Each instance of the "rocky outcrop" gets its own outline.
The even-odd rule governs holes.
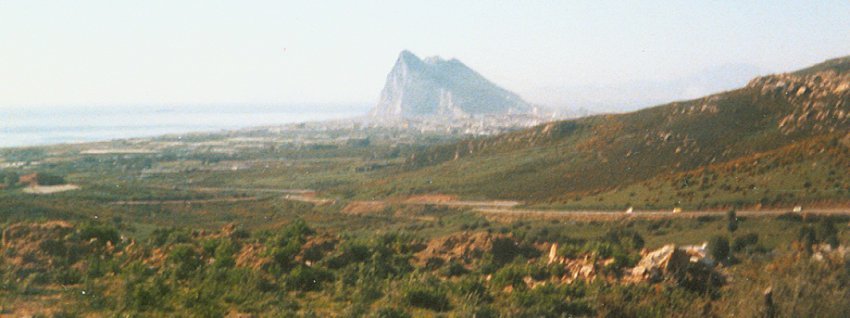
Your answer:
[[[428,242],[426,248],[416,254],[416,258],[423,263],[433,258],[439,258],[446,262],[456,260],[466,263],[482,258],[486,253],[490,253],[493,248],[493,241],[499,239],[506,239],[513,240],[511,236],[500,234],[492,234],[485,232],[476,232],[472,233],[464,232],[434,239]]]
[[[598,259],[590,254],[585,254],[574,258],[570,258],[558,255],[559,244],[553,243],[549,249],[547,265],[552,265],[554,264],[562,266],[566,270],[566,274],[559,279],[566,283],[571,283],[577,280],[594,281],[600,274],[600,270],[609,266],[615,262],[615,258],[608,258]]]
[[[630,270],[630,276],[627,280],[635,282],[643,281],[656,282],[669,280],[670,281],[680,282],[686,279],[698,279],[704,281],[708,281],[707,276],[709,276],[715,264],[714,260],[706,255],[706,244],[699,246],[686,246],[678,247],[673,244],[668,244],[654,251],[645,253],[642,258],[636,266]]]
[[[777,125],[783,133],[790,134],[799,131],[811,130],[817,132],[831,131],[837,127],[845,127],[850,125],[850,73],[840,73],[832,70],[801,74],[792,73],[774,75],[756,78],[749,83],[747,88],[755,90],[760,98],[781,100],[791,105],[791,110],[778,121]]]
[[[533,113],[536,108],[522,100],[518,95],[497,86],[456,59],[445,60],[438,57],[432,57],[422,60],[409,51],[403,51],[399,56],[394,67],[388,75],[378,105],[369,113],[373,118],[387,120],[411,118],[464,118],[477,115]]]

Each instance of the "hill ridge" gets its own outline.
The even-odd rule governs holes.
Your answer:
[[[629,113],[600,115],[570,120],[551,122],[527,129],[487,138],[477,138],[430,148],[410,156],[402,173],[385,179],[390,186],[411,188],[407,192],[443,192],[473,196],[528,200],[534,202],[552,202],[576,193],[603,193],[665,175],[690,171],[705,166],[749,157],[816,138],[831,140],[826,147],[843,149],[843,143],[832,141],[850,139],[850,87],[850,75],[844,68],[850,59],[844,58],[824,62],[834,68],[823,68],[824,63],[792,73],[776,74],[754,78],[746,87],[685,101],[677,101]],[[827,158],[821,163],[848,174],[844,161]],[[850,193],[850,177],[832,177],[842,190]],[[821,173],[820,168],[795,167],[799,174]],[[405,179],[420,180],[426,177],[430,183],[426,185],[408,185]],[[806,157],[795,159],[801,163],[808,162]]]

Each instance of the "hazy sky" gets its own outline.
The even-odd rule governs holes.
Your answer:
[[[689,76],[702,70],[730,63],[745,64],[772,71],[787,71],[850,53],[850,1],[397,1],[114,1],[70,1],[0,0],[0,108],[40,105],[66,106],[85,105],[192,104],[260,103],[267,104],[320,103],[375,103],[388,71],[403,48],[422,56],[456,57],[486,77],[536,103],[563,103],[564,95],[555,100],[545,92],[557,93],[559,87],[639,81],[662,81]]]

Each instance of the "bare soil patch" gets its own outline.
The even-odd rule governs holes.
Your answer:
[[[383,201],[353,201],[346,206],[342,210],[343,213],[356,215],[377,213],[383,211],[388,205]]]
[[[47,186],[41,185],[37,185],[25,188],[22,192],[33,194],[48,194],[57,193],[76,190],[80,189],[80,187],[76,185],[72,184],[65,184],[63,185],[53,185]]]

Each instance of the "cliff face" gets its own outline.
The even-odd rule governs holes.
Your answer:
[[[422,60],[409,51],[402,51],[390,73],[389,73],[378,104],[370,113],[374,117],[382,119],[429,117],[461,118],[473,115],[528,113],[534,112],[535,108],[513,93],[495,85],[456,59],[444,60],[438,57],[432,57]]]

